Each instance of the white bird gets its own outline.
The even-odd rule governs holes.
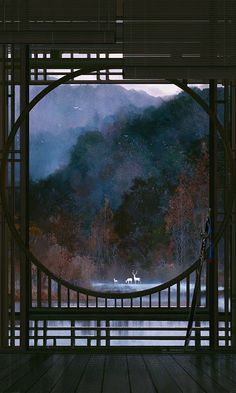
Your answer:
[[[117,281],[114,277],[113,280],[113,282],[116,283],[118,283],[118,279]]]

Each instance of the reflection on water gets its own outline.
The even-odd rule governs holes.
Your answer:
[[[90,346],[177,346],[183,346],[187,328],[187,321],[121,321],[114,320],[109,322],[105,321],[48,321],[46,329],[43,330],[43,321],[38,321],[38,330],[37,339],[30,339],[30,346],[34,346],[36,340],[36,345],[40,346],[45,345],[50,346],[54,345],[59,346]],[[208,336],[209,338],[209,322],[201,322],[201,345],[205,346],[209,345]],[[32,336],[34,336],[33,331],[35,327],[35,322],[31,320]],[[194,345],[194,340],[190,340],[190,345]],[[46,337],[43,338],[43,331],[46,331]],[[192,331],[192,337],[195,337],[195,331]]]

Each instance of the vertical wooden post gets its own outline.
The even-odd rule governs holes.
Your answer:
[[[231,322],[232,326],[231,327],[231,343],[232,347],[236,347],[236,207],[234,202],[234,205],[232,215],[231,237],[232,241],[231,246],[231,264],[232,262],[231,271],[231,293],[232,297],[231,300],[231,312],[232,318]],[[236,80],[234,80],[232,84],[232,128],[231,133],[232,131],[232,146],[234,157],[234,163],[236,159]],[[235,173],[232,175],[235,176]]]
[[[218,251],[214,250],[214,261],[208,264],[208,299],[210,331],[210,348],[215,349],[218,344],[217,335],[218,337],[218,321],[217,317],[218,311],[218,275],[217,252]],[[209,170],[209,176],[210,180],[209,185],[209,199],[211,211],[211,219],[213,226],[213,231],[216,231],[216,191],[217,186],[216,181],[216,166],[217,146],[216,142],[217,138],[215,123],[210,117],[209,131],[209,157],[210,161]],[[217,112],[217,80],[210,80],[209,87],[209,105],[211,110],[215,115]]]
[[[106,343],[106,347],[110,347],[110,328],[109,330],[110,326],[110,320],[107,319],[105,325],[106,323],[106,341],[105,339]]]
[[[200,333],[201,321],[196,320],[195,323],[195,346],[198,350],[201,346],[201,335]],[[200,295],[199,299],[201,297],[201,293]]]
[[[2,349],[8,347],[8,256],[6,244],[7,240],[6,230],[7,230],[4,214],[1,205],[0,210],[0,259],[0,297],[0,330],[1,328],[0,337],[0,348]],[[5,144],[6,136],[7,138],[8,112],[7,87],[7,79],[6,64],[7,58],[6,49],[7,51],[6,45],[0,45],[0,147],[1,159]],[[1,179],[1,186],[3,186],[5,192],[6,188],[7,176],[8,175],[4,174],[4,179]]]
[[[230,286],[230,269],[229,269],[231,261],[230,249],[231,245],[230,230],[231,223],[229,222],[226,226],[224,234],[224,296],[224,304],[225,340],[225,346],[228,347],[229,345],[229,298],[230,294],[229,290]],[[231,147],[231,117],[230,104],[231,98],[229,88],[229,81],[225,80],[224,83],[224,126],[227,138]],[[226,156],[224,160],[225,169],[224,184],[224,212],[226,212],[228,207],[227,204],[229,190],[231,181],[230,176],[230,170],[228,161]]]
[[[9,317],[10,321],[10,343],[11,347],[15,347],[15,331],[16,323],[15,318],[16,284],[16,271],[15,267],[16,263],[15,242],[13,237],[10,233],[9,246],[10,256],[9,265],[10,269],[9,286],[9,293],[10,291],[9,299],[10,313]],[[10,65],[9,97],[8,106],[9,104],[9,127],[12,128],[14,124],[15,120],[15,103],[16,105],[15,88],[16,83],[15,66],[16,59],[15,56],[15,45],[12,44],[10,47],[11,58]],[[12,152],[11,156],[12,160],[10,164],[9,172],[10,176],[10,199],[9,203],[11,211],[12,217],[15,217],[16,197],[16,191],[15,187],[16,183],[16,175],[15,171],[16,167],[15,163],[16,161],[16,156],[15,152],[16,148],[15,140],[12,145]]]
[[[27,115],[24,119],[20,128],[20,150],[21,154],[20,177],[21,203],[20,204],[21,215],[20,226],[20,234],[27,248],[29,245],[29,216],[28,197],[29,191],[28,187],[29,181],[29,116]],[[29,331],[28,313],[29,305],[29,282],[30,278],[29,271],[29,262],[24,253],[21,254],[20,273],[20,309],[21,331],[20,337],[21,341],[21,349],[27,349],[28,345]],[[20,110],[23,111],[29,101],[29,50],[27,45],[21,45],[21,59],[20,63],[21,67],[20,76]]]

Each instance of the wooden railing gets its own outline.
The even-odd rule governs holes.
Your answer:
[[[32,273],[31,302],[30,307],[35,309],[50,308],[96,308],[137,308],[135,307],[152,309],[165,307],[166,309],[181,308],[190,308],[195,280],[196,271],[199,261],[196,261],[192,266],[176,277],[162,284],[143,290],[137,290],[130,292],[100,292],[90,289],[79,287],[63,279],[58,277],[43,266],[36,266],[32,263]],[[207,300],[205,276],[203,276],[201,288],[200,301],[201,307],[206,307]],[[136,284],[136,290],[140,284]]]
[[[187,324],[199,261],[196,261],[193,265],[176,277],[160,285],[143,290],[139,290],[131,292],[100,292],[77,286],[57,276],[42,265],[31,262],[31,295],[29,317],[29,348],[52,348],[63,347],[67,348],[92,347],[130,347],[138,346],[167,348],[182,347],[185,339]],[[206,278],[203,274],[199,304],[199,310],[189,346],[196,347],[203,345],[209,345],[209,321],[207,307]],[[134,287],[138,289],[139,283]]]

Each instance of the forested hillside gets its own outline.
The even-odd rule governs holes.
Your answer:
[[[31,248],[35,255],[47,266],[61,276],[83,285],[89,285],[92,281],[111,280],[115,277],[122,282],[132,269],[138,270],[144,281],[148,282],[167,279],[193,263],[199,252],[200,232],[208,207],[208,117],[196,103],[184,92],[159,106],[151,106],[137,112],[126,112],[125,116],[114,115],[108,127],[97,127],[96,121],[83,129],[74,139],[74,143],[69,152],[68,162],[48,176],[39,180],[32,179],[30,185]],[[208,93],[207,89],[200,93],[206,100]],[[57,138],[55,137],[55,150],[57,145]]]

